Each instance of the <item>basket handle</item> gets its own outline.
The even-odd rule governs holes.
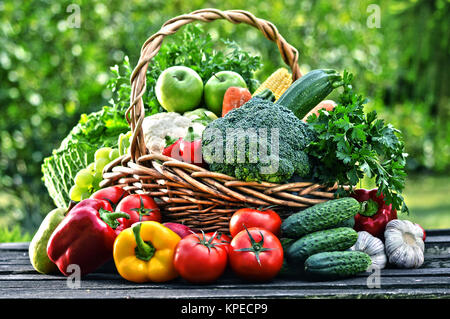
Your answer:
[[[137,159],[147,153],[142,127],[145,114],[142,97],[146,90],[146,73],[150,61],[158,52],[162,44],[164,37],[174,34],[179,28],[185,25],[196,21],[209,22],[220,19],[224,19],[235,24],[244,23],[252,26],[260,30],[266,38],[276,43],[283,60],[291,68],[293,81],[301,77],[301,74],[298,63],[298,51],[292,46],[279,34],[277,29],[271,22],[257,18],[249,12],[241,10],[232,10],[222,11],[215,9],[201,9],[188,14],[182,15],[173,18],[164,23],[160,30],[145,41],[141,49],[141,54],[137,65],[133,71],[130,79],[131,87],[130,105],[126,112],[126,118],[133,132],[130,147],[131,160],[136,163]]]

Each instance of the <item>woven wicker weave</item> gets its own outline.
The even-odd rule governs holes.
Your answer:
[[[284,184],[276,184],[264,182],[242,182],[233,177],[217,173],[158,154],[149,154],[145,144],[142,125],[145,115],[142,98],[146,88],[146,72],[151,59],[157,54],[165,37],[174,33],[182,26],[195,21],[210,22],[221,18],[236,24],[243,23],[248,24],[260,30],[266,38],[276,43],[284,62],[290,67],[294,81],[301,76],[298,64],[298,51],[285,41],[273,24],[265,20],[257,18],[248,12],[239,10],[221,11],[214,9],[204,9],[176,17],[166,22],[159,31],[146,40],[142,47],[139,61],[131,76],[131,104],[125,115],[133,133],[129,155],[122,156],[105,167],[101,187],[119,185],[133,193],[150,195],[156,200],[162,211],[164,221],[183,223],[195,230],[228,232],[229,220],[231,216],[237,209],[248,206],[271,206],[284,218],[294,210],[302,209],[334,198],[335,186],[330,188],[309,182],[303,182]]]

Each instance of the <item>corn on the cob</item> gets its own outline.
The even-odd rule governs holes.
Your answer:
[[[292,76],[286,68],[279,68],[267,78],[253,94],[253,96],[259,93],[266,88],[269,88],[273,92],[275,96],[276,101],[287,89],[292,83]]]

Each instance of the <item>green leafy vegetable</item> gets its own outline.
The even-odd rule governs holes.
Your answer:
[[[392,203],[393,208],[408,211],[401,194],[404,188],[406,175],[405,168],[407,154],[404,151],[404,144],[401,137],[401,132],[377,117],[376,110],[365,114],[363,109],[366,101],[363,97],[355,93],[352,86],[353,75],[345,71],[343,79],[345,83],[343,92],[339,98],[338,104],[333,111],[320,110],[318,118],[315,114],[308,118],[308,122],[317,133],[317,139],[308,146],[307,151],[313,160],[315,168],[314,177],[321,182],[333,185],[336,181],[341,185],[355,186],[364,175],[375,180],[379,193],[383,193],[387,203]],[[345,192],[341,187],[339,193]]]
[[[51,156],[45,158],[42,166],[43,180],[52,199],[57,207],[66,207],[70,201],[69,193],[70,189],[74,184],[74,177],[80,169],[84,168],[94,160],[94,154],[96,150],[104,146],[116,147],[118,142],[118,137],[121,133],[125,133],[129,130],[129,126],[122,112],[118,112],[115,108],[104,106],[102,110],[88,115],[83,113],[79,122],[62,142],[59,148],[53,151]]]
[[[230,111],[226,115],[211,122],[202,133],[202,151],[204,160],[208,163],[211,170],[233,176],[240,180],[249,181],[264,181],[276,183],[282,183],[287,181],[295,174],[301,177],[309,177],[311,166],[307,154],[303,151],[310,141],[314,139],[314,133],[307,124],[298,119],[293,112],[282,105],[264,99],[258,96],[251,99],[243,105]]]

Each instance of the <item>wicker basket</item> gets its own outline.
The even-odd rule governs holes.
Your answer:
[[[284,40],[273,24],[265,20],[257,18],[248,12],[239,10],[221,11],[213,9],[205,9],[176,17],[166,22],[159,31],[150,37],[143,45],[139,61],[131,76],[131,104],[125,115],[133,133],[129,155],[122,156],[105,167],[101,187],[116,185],[122,186],[132,193],[147,194],[155,199],[160,207],[164,221],[183,223],[195,230],[228,232],[230,216],[239,208],[251,206],[271,206],[284,218],[293,212],[334,198],[334,194],[337,186],[331,188],[309,182],[301,182],[285,184],[278,184],[263,182],[244,182],[230,176],[209,171],[194,165],[178,161],[160,154],[149,153],[145,145],[142,124],[145,117],[142,96],[146,89],[146,73],[149,62],[158,52],[164,38],[174,33],[182,26],[195,21],[210,22],[219,19],[224,19],[232,23],[246,23],[260,30],[266,38],[276,43],[284,61],[291,69],[294,82],[301,76],[298,64],[298,51]]]

